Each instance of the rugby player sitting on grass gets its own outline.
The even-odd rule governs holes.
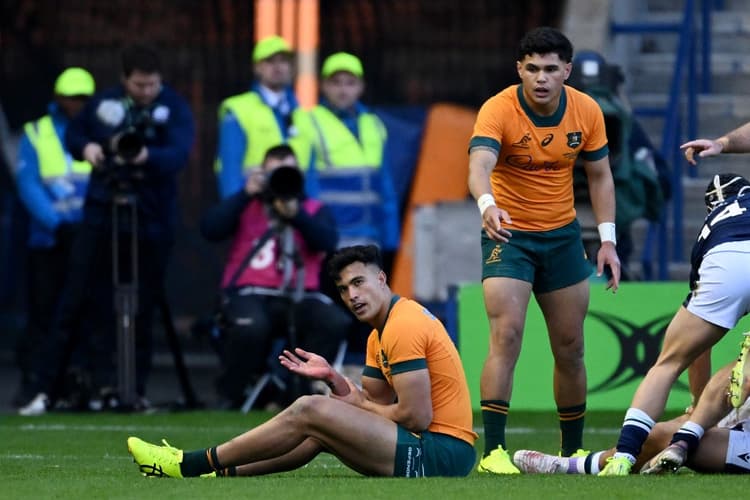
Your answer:
[[[321,356],[298,349],[280,355],[280,363],[292,372],[327,383],[332,389],[331,397],[316,395],[301,397],[272,419],[218,446],[187,452],[168,446],[157,446],[133,437],[127,439],[128,449],[144,475],[175,477],[257,475],[293,470],[307,464],[321,452],[331,453],[352,469],[365,475],[406,477],[467,476],[476,461],[474,442],[478,436],[472,431],[472,412],[468,388],[459,355],[441,322],[420,304],[393,294],[386,281],[377,246],[344,247],[333,256],[328,267],[344,302],[358,320],[374,327],[368,339],[361,389],[333,369]]]

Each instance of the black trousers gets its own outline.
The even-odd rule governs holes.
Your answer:
[[[39,380],[39,389],[55,395],[61,387],[56,385],[70,360],[73,348],[89,340],[94,350],[92,375],[94,387],[116,387],[116,338],[113,275],[113,237],[110,228],[83,224],[74,241],[68,268],[68,274],[52,341],[46,346],[35,367]],[[171,241],[137,238],[138,264],[138,309],[135,320],[136,348],[136,390],[139,395],[144,395],[151,366],[152,350],[152,328],[154,309],[163,298],[164,281],[168,258],[172,246]],[[118,232],[119,264],[125,280],[129,280],[131,232]],[[89,338],[82,338],[82,325],[86,316],[94,307],[103,318],[102,326],[91,330]]]
[[[63,230],[57,230],[55,246],[43,248],[29,248],[27,254],[27,283],[26,328],[23,336],[19,337],[16,347],[16,360],[21,373],[22,390],[26,398],[35,396],[35,391],[41,389],[38,375],[35,367],[47,362],[44,346],[50,342],[54,335],[53,328],[58,316],[68,273],[76,228],[67,225]],[[76,350],[79,365],[86,363],[88,356],[82,344]],[[93,321],[84,321],[87,328],[95,328]],[[92,320],[98,316],[91,314],[85,320]]]
[[[231,402],[241,403],[245,389],[252,379],[280,365],[276,357],[279,353],[272,350],[274,340],[281,339],[287,348],[296,347],[321,355],[331,363],[334,359],[341,341],[346,339],[348,328],[353,320],[351,316],[334,303],[322,301],[315,298],[306,298],[294,305],[289,298],[264,295],[243,295],[229,294],[233,319],[224,325],[220,350],[222,361],[222,372],[217,380],[217,390],[222,397]],[[300,389],[302,393],[310,392],[303,383]],[[289,339],[290,331],[296,339]],[[290,398],[296,397],[300,394],[291,394]]]

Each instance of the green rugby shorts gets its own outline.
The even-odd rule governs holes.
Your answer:
[[[398,425],[398,430],[396,454],[393,477],[431,477],[442,476],[447,477],[466,476],[471,472],[476,460],[476,453],[474,447],[467,442],[452,436],[445,434],[426,431],[419,433],[413,433]]]
[[[512,236],[507,244],[490,240],[483,229],[481,238],[482,254],[482,280],[492,277],[510,277],[531,283],[534,293],[545,293],[570,286],[588,278],[592,271],[592,265],[587,259],[582,240],[579,222],[575,219],[570,223],[555,230],[535,232],[511,230]]]

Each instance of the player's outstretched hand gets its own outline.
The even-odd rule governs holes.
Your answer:
[[[697,139],[685,143],[680,146],[680,149],[684,150],[684,154],[686,159],[690,164],[694,165],[698,164],[695,155],[701,158],[718,155],[723,151],[725,145],[721,142],[707,139]]]
[[[286,349],[279,357],[280,364],[292,372],[315,380],[328,380],[332,375],[333,369],[326,359],[319,355],[304,350],[300,348],[295,348],[294,353]]]

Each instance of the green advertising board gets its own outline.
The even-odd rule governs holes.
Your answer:
[[[622,283],[616,294],[605,291],[603,283],[592,280],[589,311],[584,324],[585,346],[585,359],[588,383],[587,409],[627,409],[638,385],[658,354],[665,329],[687,294],[689,285],[683,282]],[[550,351],[544,319],[536,301],[532,298],[527,315],[521,352],[515,372],[511,403],[513,409],[552,410],[556,409],[552,391],[553,358]],[[485,311],[481,283],[460,285],[458,293],[458,344],[469,384],[474,408],[479,409],[479,379],[488,347],[489,326]],[[746,317],[712,350],[712,369],[716,369],[737,358],[742,332],[750,329],[750,320]],[[691,402],[687,384],[687,374],[683,375],[670,393],[667,409],[683,409]]]

